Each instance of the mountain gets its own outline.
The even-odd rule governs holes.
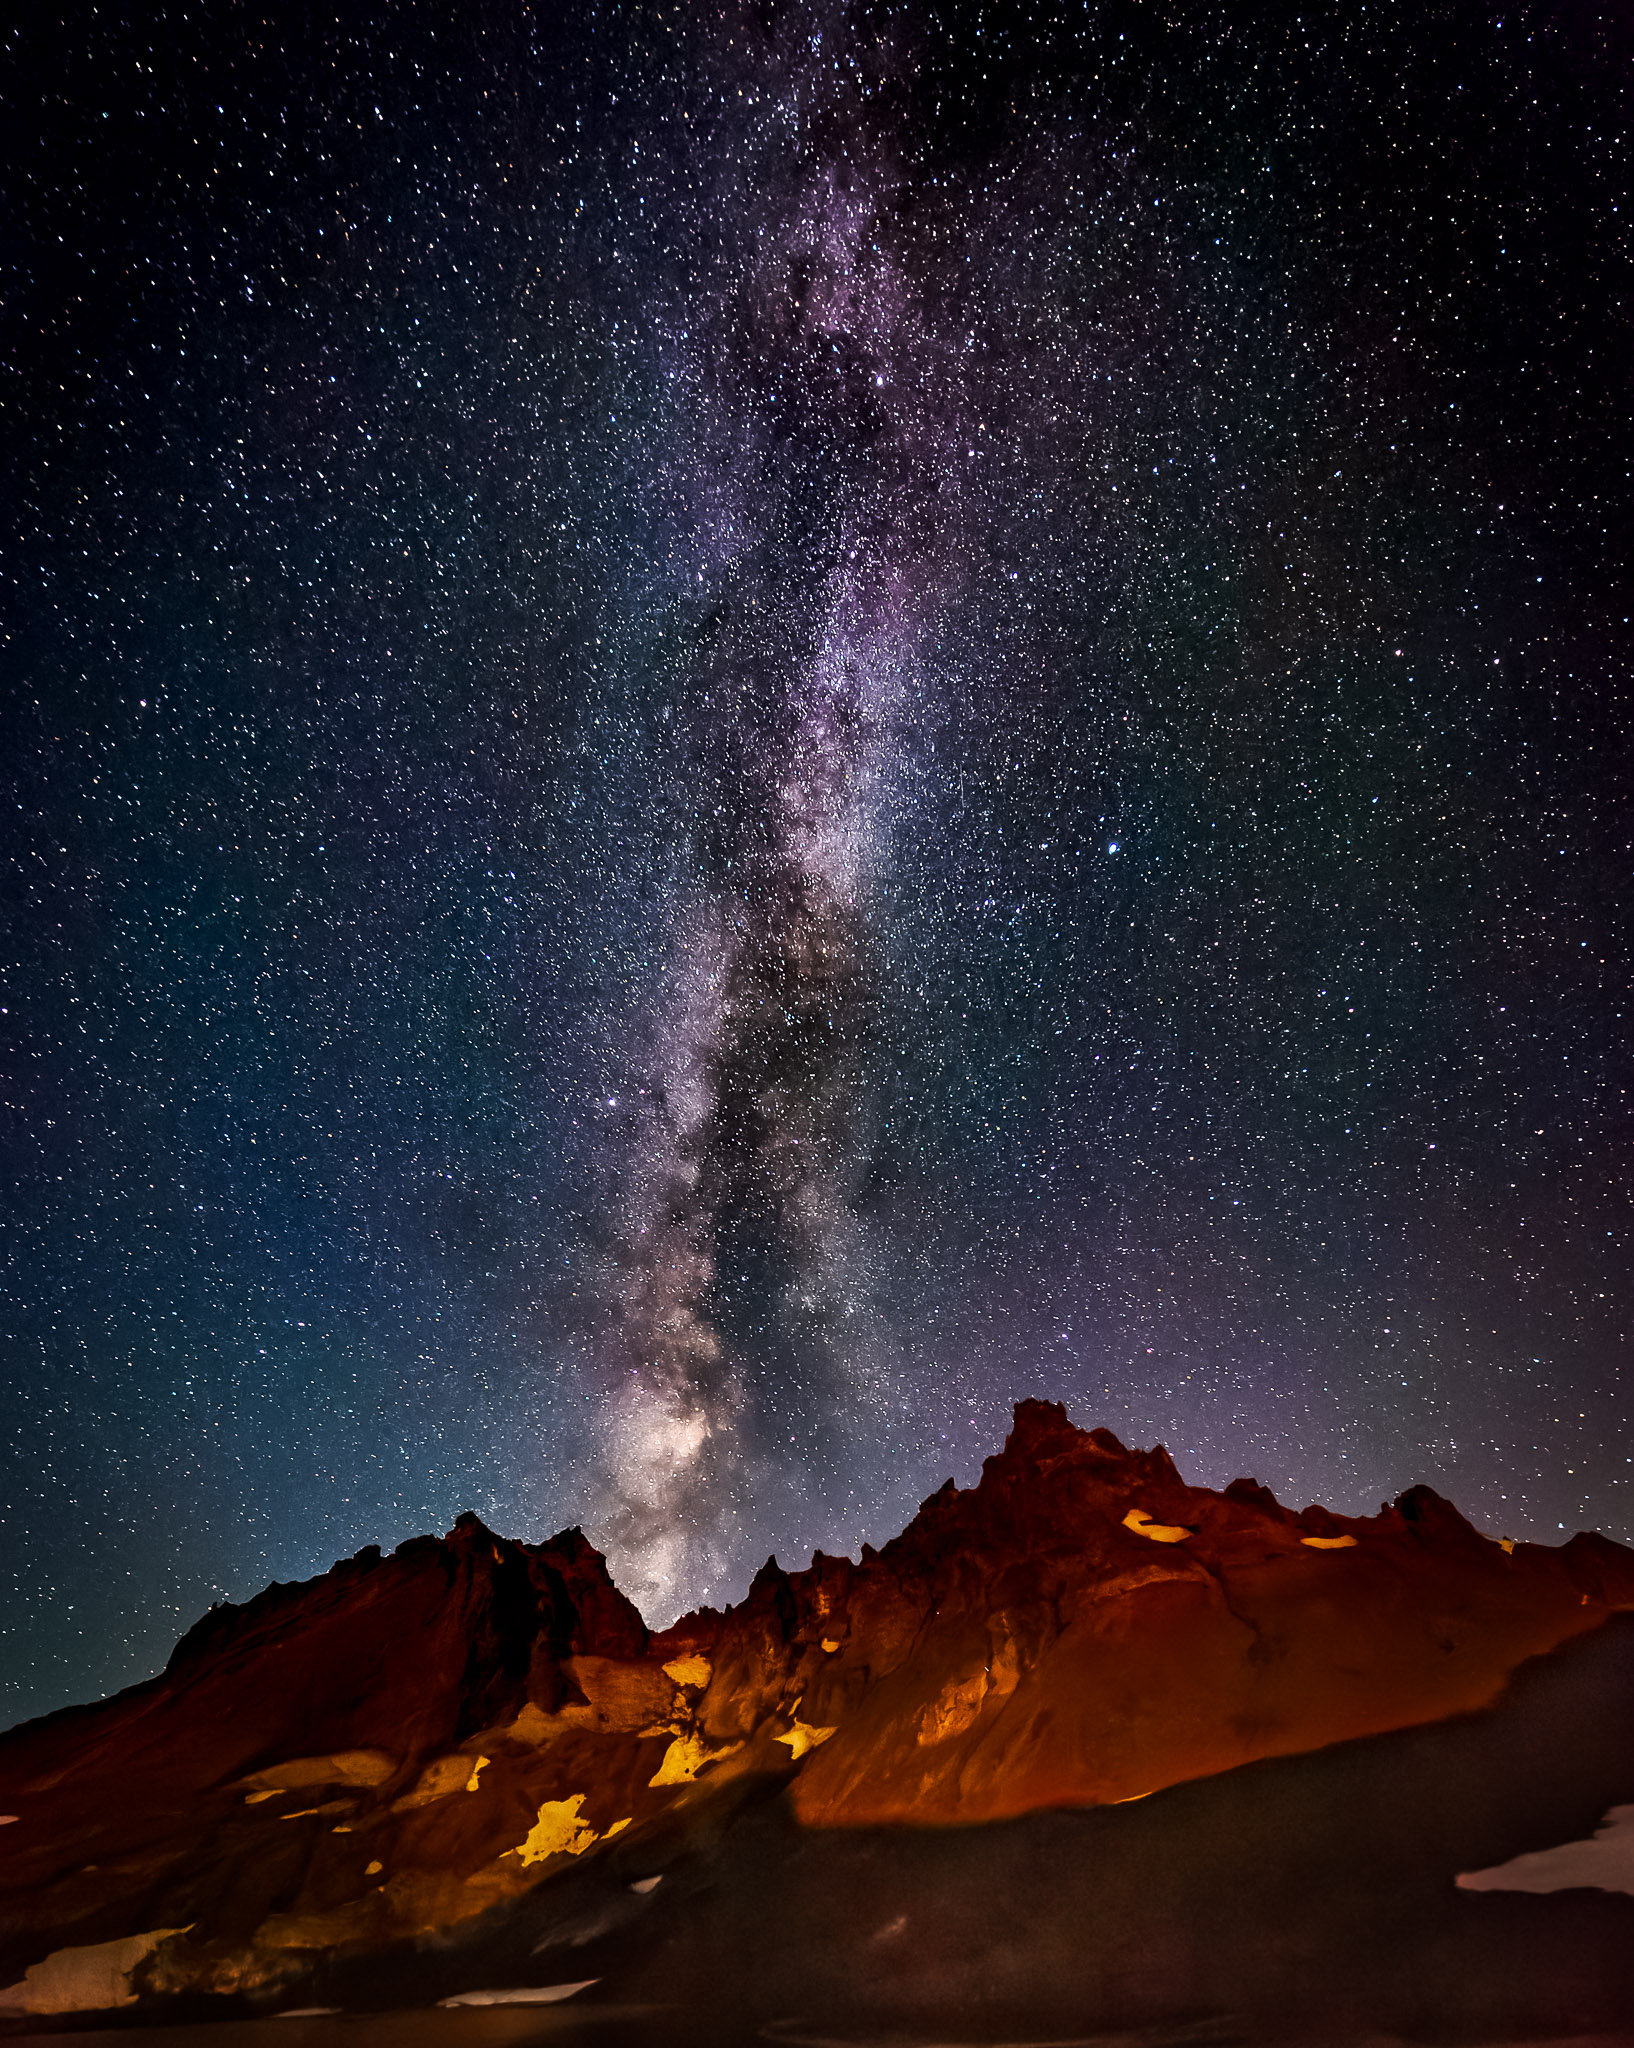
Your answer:
[[[662,2038],[723,2039],[791,2014],[857,2009],[859,2023],[1112,2026],[1288,2003],[1345,1982],[1349,1948],[1406,1894],[1420,1900],[1419,1926],[1508,1926],[1514,1899],[1456,1890],[1456,1871],[1584,1834],[1634,1782],[1634,1553],[1593,1534],[1554,1548],[1490,1540],[1423,1486],[1367,1519],[1285,1508],[1252,1479],[1216,1492],[1187,1485],[1162,1447],[1140,1452],[1030,1400],[973,1490],[946,1485],[885,1548],[787,1573],[768,1560],[741,1603],[650,1633],[578,1530],[535,1547],[498,1538],[468,1514],[455,1527],[205,1615],[153,1681],[0,1735],[0,2007],[18,2028],[66,2011],[197,2019],[311,2005],[426,2005],[457,1995],[596,1980],[585,2000],[674,2001]],[[1578,1894],[1572,2024],[1633,2012],[1634,1899]],[[1508,1936],[1455,1968],[1441,2001],[1460,2028],[1523,1951]],[[1530,1974],[1492,2025],[1560,2024]],[[1365,1955],[1352,1972],[1364,2005],[1394,1979]],[[1349,1902],[1332,1927],[1306,1925],[1323,1900]],[[1185,1892],[1197,1871],[1211,1872],[1213,1908]]]

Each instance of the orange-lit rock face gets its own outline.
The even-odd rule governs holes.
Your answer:
[[[1634,1557],[1601,1539],[1581,1538],[1561,1551],[1489,1542],[1425,1488],[1367,1520],[1287,1511],[1251,1481],[1218,1494],[1184,1485],[1165,1451],[1127,1451],[1106,1431],[1078,1432],[1053,1405],[1022,1403],[1010,1441],[968,1493],[945,1487],[902,1536],[860,1566],[823,1559],[791,1577],[763,1573],[745,1606],[722,1618],[689,1617],[663,1639],[701,1648],[723,1672],[751,1668],[760,1697],[780,1665],[784,1697],[802,1693],[801,1717],[838,1731],[804,1762],[792,1798],[808,1824],[925,1823],[995,1819],[1047,1805],[1115,1802],[1254,1759],[1443,1716],[1490,1703],[1516,1665],[1634,1600]],[[718,1726],[733,1715],[731,1695],[705,1702]]]
[[[1022,1403],[1011,1439],[968,1493],[946,1486],[885,1550],[785,1574],[769,1562],[737,1608],[693,1615],[653,1638],[577,1531],[537,1547],[502,1542],[467,1516],[447,1539],[426,1538],[204,1618],[159,1679],[108,1702],[48,1718],[0,1738],[0,1809],[7,1813],[0,1988],[55,1952],[176,1928],[139,1966],[148,1987],[277,1990],[326,1950],[365,1952],[469,1920],[575,1865],[714,1808],[746,1776],[789,1786],[807,1825],[936,1824],[1012,1816],[1040,1806],[1119,1802],[1253,1759],[1448,1716],[1492,1701],[1518,1663],[1634,1603],[1634,1554],[1585,1536],[1557,1551],[1489,1541],[1423,1488],[1368,1520],[1288,1511],[1250,1480],[1217,1494],[1185,1485],[1164,1450],[1127,1451],[1106,1431],[1080,1432],[1052,1405]],[[37,1982],[79,1982],[66,1964]]]

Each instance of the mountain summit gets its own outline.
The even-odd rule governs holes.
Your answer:
[[[1634,1607],[1634,1553],[1589,1534],[1556,1548],[1490,1540],[1423,1486],[1365,1519],[1285,1507],[1251,1478],[1216,1492],[1186,1484],[1165,1449],[1130,1450],[1105,1428],[1081,1432],[1055,1404],[1023,1400],[1009,1438],[970,1490],[944,1485],[885,1548],[787,1573],[769,1559],[740,1603],[651,1633],[577,1529],[535,1546],[504,1540],[465,1514],[449,1534],[361,1552],[317,1579],[212,1610],[182,1639],[162,1675],[104,1702],[58,1713],[0,1736],[0,1806],[6,1813],[0,1920],[0,2004],[19,2015],[118,2006],[260,2010],[388,1956],[447,1957],[550,1913],[594,1871],[643,1905],[654,1880],[774,1807],[791,1843],[885,1829],[922,1839],[1076,1809],[1100,1811],[1255,1763],[1478,1714],[1500,1701],[1518,1668]]]

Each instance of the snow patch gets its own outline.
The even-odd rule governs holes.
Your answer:
[[[1135,1533],[1155,1542],[1170,1544],[1187,1541],[1194,1532],[1190,1529],[1179,1525],[1167,1525],[1156,1523],[1146,1511],[1132,1508],[1123,1519],[1123,1525]]]
[[[579,1816],[587,1794],[580,1793],[563,1800],[545,1802],[539,1807],[536,1823],[524,1841],[504,1854],[519,1856],[524,1866],[540,1862],[555,1854],[581,1855],[598,1841],[612,1838],[631,1824],[629,1816],[618,1820],[602,1835]]]
[[[130,1983],[131,1976],[165,1940],[187,1931],[186,1927],[158,1929],[103,1943],[59,1949],[26,1970],[23,1980],[0,1989],[0,2013],[41,2015],[105,2010],[136,2005],[139,1996]]]
[[[1611,1807],[1594,1836],[1518,1856],[1503,1864],[1456,1876],[1456,1885],[1463,1890],[1544,1893],[1570,1889],[1588,1888],[1634,1894],[1634,1804]]]
[[[398,1760],[383,1751],[354,1750],[289,1760],[246,1775],[236,1782],[268,1797],[280,1791],[335,1785],[375,1787],[395,1774]]]
[[[720,1747],[711,1747],[698,1733],[684,1732],[676,1735],[669,1745],[657,1771],[648,1782],[653,1789],[692,1782],[704,1766],[732,1753],[743,1745],[735,1743]]]
[[[590,1979],[565,1984],[504,1989],[478,1990],[451,1996],[438,2002],[441,2008],[482,2007],[488,2006],[549,2004],[564,2001],[601,1980]]]

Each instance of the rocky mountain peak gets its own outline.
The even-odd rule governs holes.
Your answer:
[[[1026,1399],[974,1488],[945,1483],[890,1543],[789,1573],[770,1557],[734,1608],[699,1610],[654,1636],[577,1527],[535,1546],[497,1536],[473,1513],[384,1557],[372,1546],[318,1578],[210,1611],[154,1681],[0,1736],[0,1811],[13,1815],[0,1894],[0,1946],[20,1971],[49,1951],[162,1929],[165,1982],[184,1992],[290,1984],[328,1946],[385,1954],[510,1906],[617,1837],[623,1856],[693,1825],[724,1828],[744,1797],[776,1797],[805,1829],[963,1825],[1062,1808],[1110,1805],[1246,1763],[1479,1710],[1501,1696],[1519,1665],[1634,1605],[1634,1556],[1600,1536],[1555,1549],[1487,1538],[1429,1487],[1414,1487],[1374,1518],[1286,1508],[1251,1478],[1218,1492],[1187,1483],[1164,1448],[1127,1448],[1109,1429],[1078,1430],[1058,1403]]]

